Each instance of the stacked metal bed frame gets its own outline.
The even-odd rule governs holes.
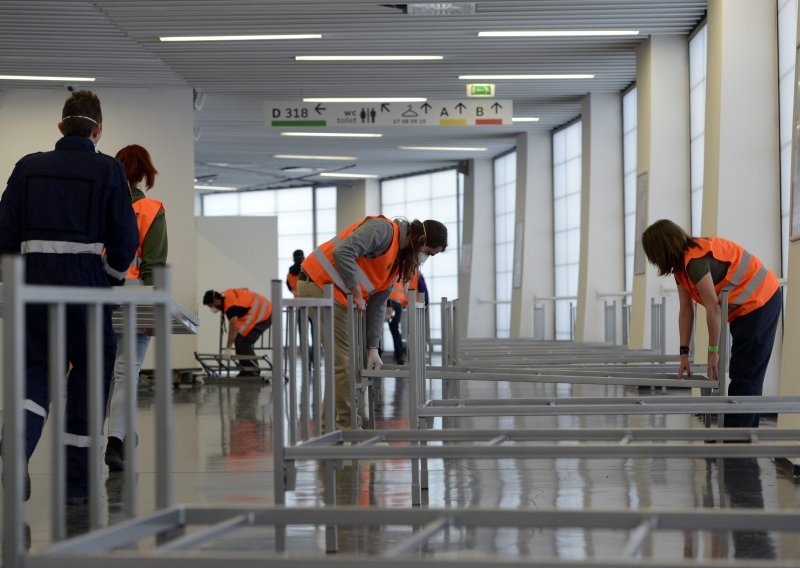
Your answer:
[[[337,465],[343,460],[474,456],[476,450],[490,457],[530,457],[562,454],[559,444],[509,445],[506,441],[523,432],[468,432],[461,440],[444,437],[448,445],[441,447],[426,446],[438,432],[416,429],[405,431],[333,431],[332,294],[321,300],[300,299],[276,302],[276,310],[301,313],[301,327],[309,309],[322,321],[315,328],[315,344],[325,340],[324,358],[315,355],[311,383],[325,382],[326,434],[293,444],[304,432],[311,436],[319,431],[319,420],[303,427],[311,403],[292,401],[287,432],[284,428],[284,380],[273,380],[276,508],[192,508],[172,503],[172,443],[168,435],[156,439],[156,512],[138,517],[135,510],[135,449],[131,444],[126,471],[125,512],[130,519],[106,528],[100,527],[100,341],[100,307],[105,304],[122,304],[126,330],[135,327],[135,304],[154,304],[156,317],[156,430],[171,431],[170,345],[168,338],[170,296],[166,277],[160,276],[155,291],[125,291],[121,294],[26,285],[19,260],[3,259],[6,288],[4,328],[5,430],[9,443],[4,444],[4,567],[106,567],[110,561],[118,568],[138,566],[217,566],[222,562],[236,562],[238,566],[299,567],[407,566],[410,561],[423,568],[447,566],[632,566],[667,567],[690,566],[800,566],[788,561],[682,559],[670,560],[641,560],[640,553],[647,540],[661,531],[745,531],[750,530],[800,532],[800,516],[793,511],[672,510],[586,511],[504,509],[394,509],[335,507],[299,509],[282,507],[292,477],[290,464],[299,459],[323,460],[327,487],[332,488]],[[63,345],[64,303],[86,303],[90,312],[91,407],[90,533],[64,540],[64,477],[62,440],[58,432],[64,420],[62,378],[51,372],[55,404],[51,418],[54,426],[52,545],[33,554],[24,550],[22,539],[24,463],[21,440],[22,423],[24,307],[27,303],[47,303],[54,322],[51,340],[53,369],[62,368],[58,347]],[[434,554],[450,533],[505,528],[524,531],[567,528],[623,530],[625,544],[614,558],[468,557]],[[714,429],[709,439],[743,442],[758,438],[759,444],[694,445],[685,443],[651,446],[635,443],[637,432],[618,432],[623,443],[603,446],[606,450],[621,449],[611,457],[661,454],[692,457],[691,448],[703,450],[702,457],[800,455],[797,443],[775,447],[774,439],[798,440],[799,431],[782,430],[780,436],[766,435],[768,431]],[[337,551],[337,528],[366,527],[405,528],[393,544],[375,554],[313,555],[303,548],[292,547],[293,527],[325,527],[327,552]],[[275,552],[226,550],[219,541],[252,526],[264,530],[262,544],[271,545]],[[408,391],[420,393],[425,370],[422,341],[417,333],[410,347],[409,379],[417,385]],[[652,435],[658,440],[706,440],[703,431]],[[413,303],[412,326],[419,326],[421,308]],[[136,428],[132,404],[125,413],[129,428]],[[285,334],[290,358],[297,334]],[[298,388],[296,373],[290,372],[289,395]],[[273,369],[278,375],[283,351],[278,348]],[[551,440],[547,433],[529,432],[530,439]],[[280,298],[281,282],[274,281],[272,298]],[[402,446],[378,445],[383,440],[408,442]],[[276,346],[284,343],[283,331],[276,328]],[[335,505],[335,494],[326,493],[326,504]],[[155,536],[155,546],[136,544]],[[300,420],[294,412],[301,406]]]

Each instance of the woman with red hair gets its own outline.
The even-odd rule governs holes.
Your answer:
[[[157,173],[148,152],[144,147],[134,144],[121,149],[115,157],[122,162],[126,172],[139,231],[140,244],[126,276],[126,285],[153,285],[153,267],[166,265],[168,245],[165,210],[161,202],[145,196],[145,192],[154,186]],[[124,471],[123,443],[126,434],[124,421],[125,393],[123,382],[125,378],[125,354],[123,350],[124,342],[119,340],[109,407],[109,427],[105,461],[111,471]],[[137,333],[136,346],[135,372],[133,380],[138,381],[138,375],[150,341],[150,334],[140,331]]]

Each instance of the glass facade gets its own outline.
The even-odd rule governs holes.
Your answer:
[[[494,159],[494,208],[495,230],[495,278],[496,324],[496,338],[507,338],[510,334],[511,303],[514,245],[516,190],[516,151]]]

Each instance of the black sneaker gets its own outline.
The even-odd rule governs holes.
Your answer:
[[[122,441],[113,436],[108,438],[107,446],[104,458],[106,464],[111,472],[119,472],[124,471],[125,465],[124,467],[123,445]]]

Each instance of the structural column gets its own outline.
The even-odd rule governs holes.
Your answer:
[[[585,97],[582,106],[582,137],[581,245],[578,285],[578,296],[575,333],[575,341],[604,341],[604,301],[598,297],[598,293],[622,291],[624,287],[624,217],[622,163],[622,102],[620,93],[593,93]]]
[[[336,222],[337,232],[340,232],[369,215],[376,215],[380,213],[380,181],[372,179],[363,180],[355,180],[351,183],[345,184],[337,184],[337,224]]]
[[[636,229],[638,267],[636,261],[634,271],[629,343],[632,348],[650,347],[650,298],[661,298],[664,285],[674,288],[674,283],[659,277],[654,269],[645,261],[641,246],[641,231],[652,222],[661,218],[669,218],[688,230],[690,223],[689,168],[689,119],[688,44],[686,36],[653,36],[642,43],[637,51],[637,199]]]
[[[785,314],[800,314],[800,240],[790,241],[788,248],[788,262],[787,285],[784,290],[785,296]],[[800,350],[794,349],[784,349],[781,354],[781,367],[778,394],[789,396],[800,396],[800,381],[798,381],[798,369],[800,369]],[[783,341],[788,345],[800,345],[800,318],[794,317],[789,318],[783,317]],[[792,414],[779,415],[778,427],[795,428],[800,428],[800,415]],[[795,172],[800,165],[796,162],[798,140],[793,123],[792,159],[791,172]],[[792,176],[792,186],[791,191],[794,196],[799,189],[796,180]],[[800,22],[798,22],[796,44],[800,46]],[[798,72],[797,61],[795,61],[795,85],[798,80]],[[773,360],[777,360],[777,354],[773,354]],[[794,100],[794,106],[798,106],[798,101]],[[797,17],[800,21],[800,12]],[[790,216],[790,228],[792,220]],[[793,461],[797,463],[796,457]]]
[[[468,161],[468,171],[464,178],[462,249],[459,270],[459,286],[460,332],[463,336],[475,338],[495,337],[495,310],[492,301],[495,296],[494,264],[495,254],[494,250],[493,185],[493,164],[491,159],[474,159]]]
[[[701,229],[702,235],[718,235],[735,241],[757,256],[776,273],[780,275],[780,206],[777,45],[777,8],[775,2],[730,2],[710,0],[708,10],[708,42],[704,184]],[[704,310],[699,307],[696,322],[696,360],[705,360],[708,341]],[[777,394],[777,373],[780,361],[780,332],[765,384],[765,394]]]
[[[513,282],[510,337],[533,337],[534,296],[550,296],[554,295],[552,153],[552,133],[535,131],[519,134],[516,139],[516,192],[515,225],[522,238],[515,239],[514,266],[515,273]],[[545,330],[553,330],[553,313],[552,304],[548,304],[545,314]]]

